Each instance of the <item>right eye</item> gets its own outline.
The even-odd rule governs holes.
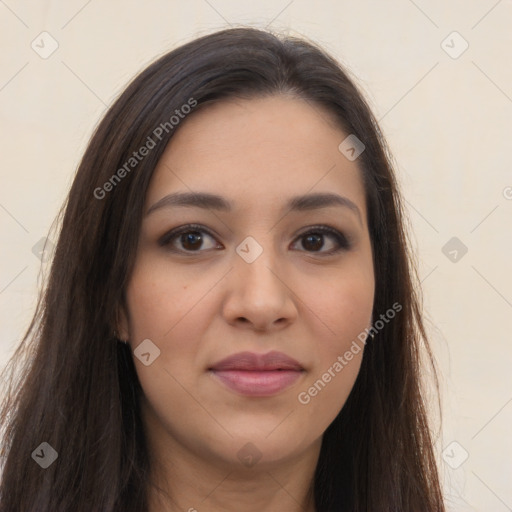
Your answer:
[[[194,252],[200,252],[205,240],[205,236],[214,240],[213,236],[204,226],[193,224],[189,224],[172,230],[163,236],[159,241],[159,245],[167,248],[172,251],[189,253]],[[219,244],[213,246],[207,247],[206,250],[219,248]],[[180,244],[181,248],[174,245]]]

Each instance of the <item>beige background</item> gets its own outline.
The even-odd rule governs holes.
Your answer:
[[[403,0],[376,1],[286,0],[252,2],[228,0],[156,1],[85,0],[28,2],[0,0],[0,108],[2,123],[1,151],[0,230],[2,245],[0,280],[0,366],[6,364],[29,320],[35,304],[41,262],[31,250],[47,232],[65,196],[91,131],[112,100],[138,71],[159,55],[196,36],[233,25],[244,24],[275,29],[308,37],[319,43],[348,66],[367,95],[393,151],[410,218],[433,345],[441,369],[444,411],[443,431],[437,446],[450,511],[512,511],[512,443],[509,429],[512,422],[512,342],[508,325],[512,317],[511,227],[512,213],[512,179],[509,136],[512,132],[512,0],[449,1]],[[468,253],[444,254],[441,249],[454,236],[468,248]],[[41,52],[49,50],[54,38],[59,48],[45,59],[31,47],[31,42]],[[46,30],[51,36],[38,36]]]

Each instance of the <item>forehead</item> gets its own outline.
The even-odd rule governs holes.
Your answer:
[[[280,207],[287,197],[319,192],[334,192],[347,197],[359,206],[364,216],[364,190],[361,171],[356,161],[350,161],[339,151],[338,146],[347,136],[335,122],[333,115],[321,107],[300,99],[283,96],[273,96],[264,98],[224,100],[197,111],[181,122],[155,169],[148,192],[146,205],[154,203],[167,194],[177,191],[191,192],[199,190],[221,195],[229,199],[237,210],[265,204],[270,208]]]

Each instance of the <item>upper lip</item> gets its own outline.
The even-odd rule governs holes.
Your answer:
[[[223,371],[232,370],[259,371],[288,370],[300,371],[304,369],[297,361],[281,352],[276,351],[272,351],[265,354],[259,354],[251,352],[242,352],[234,354],[212,365],[209,370]]]

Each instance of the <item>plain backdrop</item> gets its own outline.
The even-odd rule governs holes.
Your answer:
[[[512,511],[512,436],[512,341],[508,326],[512,317],[512,179],[510,149],[512,122],[512,0],[447,1],[405,0],[372,1],[300,0],[264,0],[257,2],[226,0],[163,1],[103,0],[34,1],[0,0],[0,76],[1,153],[0,230],[2,245],[0,276],[0,367],[8,361],[30,320],[36,301],[42,242],[64,200],[90,134],[107,107],[134,76],[158,56],[198,36],[231,26],[248,25],[305,37],[320,44],[350,70],[378,118],[393,153],[409,219],[423,289],[425,312],[434,352],[441,371],[443,423],[436,447],[445,488],[448,511]]]

